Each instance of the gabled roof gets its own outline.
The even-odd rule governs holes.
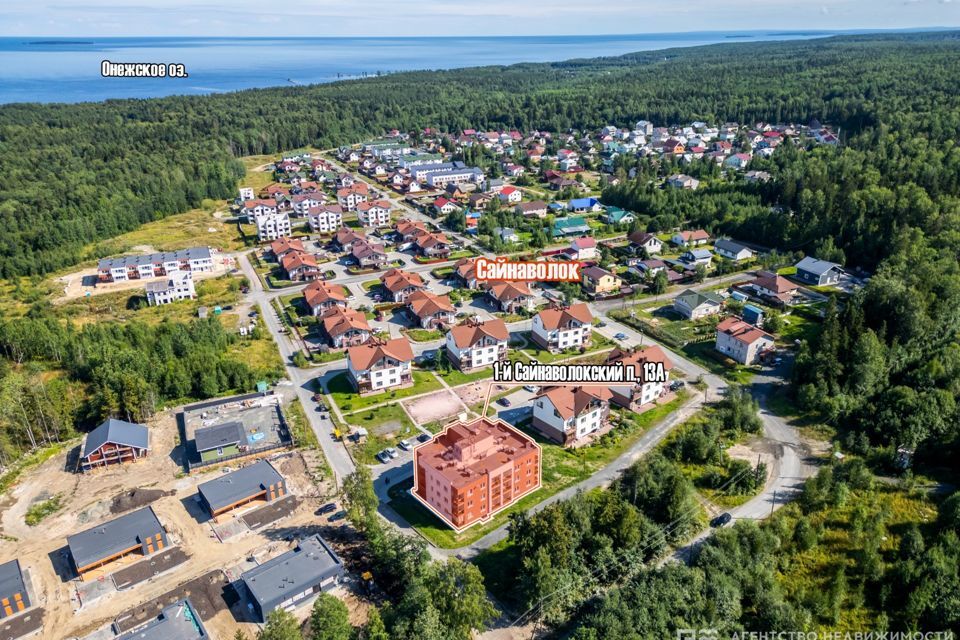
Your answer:
[[[342,246],[353,243],[358,240],[366,240],[365,234],[349,227],[343,226],[337,232],[335,238],[336,242]]]
[[[203,625],[201,618],[189,599],[183,599],[163,608],[158,616],[145,624],[118,636],[117,640],[209,640],[210,637]]]
[[[318,264],[316,258],[312,255],[304,252],[292,251],[283,256],[281,262],[282,266],[285,271],[289,271],[303,267],[307,267],[318,268]]]
[[[365,239],[354,242],[351,251],[352,256],[358,259],[361,259],[375,255],[386,255],[383,245],[375,244],[369,242]]]
[[[572,322],[576,322],[587,325],[592,323],[593,317],[586,303],[578,303],[564,307],[554,307],[541,310],[538,315],[544,327],[549,330],[569,327]]]
[[[702,229],[679,232],[677,235],[681,237],[685,242],[704,240],[709,240],[710,236],[709,233]]]
[[[448,238],[442,233],[426,233],[418,236],[415,241],[416,245],[422,248],[427,249],[441,245],[449,244]]]
[[[19,561],[15,559],[0,565],[0,600],[9,598],[12,603],[14,594],[20,593],[24,599],[28,598]]]
[[[283,478],[267,460],[260,460],[254,464],[248,465],[232,472],[221,475],[198,486],[198,492],[213,511],[228,507],[263,491],[272,485],[278,485],[283,482]]]
[[[411,220],[406,218],[398,221],[396,224],[395,228],[398,233],[403,236],[413,236],[429,232],[424,222]]]
[[[723,305],[724,300],[715,294],[708,292],[702,292],[691,289],[687,289],[676,296],[675,300],[680,301],[682,300],[685,305],[692,309],[696,308],[703,304],[711,304],[719,306]]]
[[[382,208],[388,210],[392,209],[392,206],[390,202],[386,200],[375,200],[373,201],[366,201],[361,203],[357,205],[357,210],[364,212],[374,208]]]
[[[491,285],[489,291],[494,298],[500,301],[509,301],[520,297],[532,295],[527,284],[523,282],[499,282]]]
[[[509,331],[502,319],[492,319],[483,322],[469,321],[451,328],[450,332],[456,345],[460,349],[470,348],[479,342],[485,337],[489,337],[499,342],[507,340],[509,336]]]
[[[572,246],[577,249],[595,248],[597,244],[595,239],[591,237],[582,237],[572,240]]]
[[[383,274],[380,279],[384,287],[391,292],[397,292],[412,287],[424,288],[424,282],[419,274],[406,271],[399,269],[390,269]]]
[[[67,537],[67,543],[77,568],[81,569],[139,545],[149,537],[165,532],[152,508],[147,506],[81,532]]]
[[[144,449],[149,449],[149,431],[145,425],[128,422],[110,418],[86,435],[81,456],[85,458],[100,449],[104,444],[111,443]]]
[[[665,371],[670,371],[673,367],[673,363],[659,345],[636,349],[626,349],[616,348],[608,354],[606,363],[611,364],[620,362],[625,366],[633,366],[635,378],[640,382],[649,382],[645,377],[644,363],[650,362],[662,364]]]
[[[200,452],[211,450],[220,447],[245,443],[246,439],[246,434],[242,423],[235,421],[231,421],[222,424],[204,428],[197,429],[194,435],[194,441],[197,451]]]
[[[690,255],[693,259],[697,260],[707,258],[712,258],[713,254],[707,249],[692,249],[687,251],[684,255]]]
[[[715,241],[714,244],[715,249],[724,251],[735,254],[745,250],[752,251],[747,246],[729,239],[722,238]]]
[[[784,294],[798,290],[799,286],[795,284],[783,277],[775,273],[767,271],[758,271],[756,279],[745,284],[760,287],[773,292],[779,295]]]
[[[645,245],[652,239],[660,242],[656,235],[648,232],[637,231],[629,235],[628,239],[633,243],[639,245]]]
[[[476,266],[477,258],[461,258],[455,265],[455,270],[458,275],[465,280],[473,280],[476,276]]]
[[[361,312],[356,310],[334,306],[324,311],[321,317],[324,329],[329,336],[335,337],[353,330],[365,331],[369,332],[370,328],[365,315]]]
[[[426,291],[415,291],[408,299],[407,303],[413,313],[419,318],[423,318],[432,316],[442,312],[453,313],[454,309],[453,305],[450,300],[446,295],[436,295]]]
[[[597,280],[607,276],[615,278],[618,277],[611,272],[595,265],[582,269],[582,273],[586,276],[592,279]]]
[[[819,276],[833,269],[842,270],[842,267],[838,264],[827,261],[821,260],[808,256],[799,261],[796,265],[797,269],[809,272]]]
[[[305,252],[306,250],[301,240],[293,238],[281,238],[270,243],[270,251],[278,257],[291,251]]]
[[[772,341],[773,336],[750,324],[745,322],[739,318],[734,316],[730,316],[721,321],[717,326],[717,332],[726,334],[737,341],[748,345],[753,343],[762,338],[766,338]]]
[[[407,338],[397,338],[385,341],[374,340],[365,344],[348,348],[348,358],[354,370],[361,371],[369,369],[371,365],[384,358],[391,358],[400,362],[408,362],[413,360],[413,351]]]
[[[604,387],[583,387],[557,386],[542,391],[538,396],[548,399],[563,419],[567,420],[581,415],[594,402],[607,402],[612,395],[609,389]]]
[[[305,300],[309,306],[313,307],[330,300],[346,302],[346,291],[342,286],[331,284],[325,281],[319,280],[315,280],[306,287],[303,292]]]

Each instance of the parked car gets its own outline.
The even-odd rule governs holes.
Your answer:
[[[411,446],[411,442],[407,439],[403,439],[398,443],[398,447],[403,450],[406,451],[410,450]]]
[[[329,522],[333,522],[341,520],[347,517],[347,513],[344,509],[333,514],[329,518]]]
[[[528,384],[523,386],[523,389],[531,393],[535,393],[538,391],[538,387],[536,385],[532,385]]]
[[[627,337],[625,333],[619,332],[613,337],[617,340],[622,341],[627,339]]]
[[[430,440],[432,436],[425,434],[422,433],[416,437],[418,442],[422,443],[426,442]]]
[[[407,261],[401,258],[402,259],[398,259],[397,262],[400,266],[405,266],[407,265]]]
[[[599,321],[601,322],[598,322],[597,326],[602,328],[607,326],[607,323],[603,321]]]
[[[731,514],[728,512],[724,512],[710,521],[711,527],[718,528],[723,526],[729,523],[733,519]]]
[[[324,515],[332,512],[337,509],[337,505],[334,503],[328,503],[318,508],[314,515]]]
[[[504,407],[508,407],[511,406],[511,402],[506,398],[501,398],[496,401],[496,403]]]
[[[388,447],[383,451],[392,459],[396,459],[399,455],[399,454],[396,449],[392,447]]]
[[[375,457],[382,463],[386,464],[391,458],[388,453],[384,450],[377,453]]]

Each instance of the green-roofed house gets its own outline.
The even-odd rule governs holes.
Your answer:
[[[609,224],[628,224],[634,221],[635,217],[633,213],[617,207],[607,207],[604,215],[602,216],[605,222]]]
[[[678,313],[686,318],[693,320],[717,314],[721,312],[723,307],[724,301],[720,296],[709,292],[704,292],[687,289],[678,295],[674,300],[673,309]]]
[[[580,235],[589,234],[591,230],[589,226],[583,218],[578,216],[556,219],[552,231],[553,237],[561,237],[573,235]]]

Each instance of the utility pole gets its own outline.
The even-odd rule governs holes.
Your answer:
[[[774,489],[773,496],[771,503],[770,517],[771,516],[773,515],[775,503],[776,503],[777,493],[776,489]]]

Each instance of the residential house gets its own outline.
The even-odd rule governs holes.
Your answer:
[[[339,205],[322,205],[307,209],[307,217],[311,231],[322,233],[331,233],[339,229],[343,224],[343,208]]]
[[[721,321],[717,326],[715,349],[739,363],[747,365],[757,363],[764,352],[773,348],[775,343],[773,336],[735,316],[731,316]]]
[[[337,230],[334,240],[334,244],[343,252],[350,252],[354,244],[358,242],[367,242],[366,236],[363,232],[344,226]]]
[[[117,637],[116,640],[210,640],[211,636],[204,627],[201,615],[188,598],[184,598],[162,608],[157,616],[142,624],[137,623],[131,628]],[[114,629],[118,630],[117,622],[113,624]]]
[[[675,174],[668,177],[666,181],[667,185],[674,188],[695,190],[699,187],[700,181],[688,175],[682,174]]]
[[[476,274],[476,264],[477,258],[461,258],[454,266],[454,272],[456,277],[463,285],[466,289],[476,289],[478,285]]]
[[[213,271],[213,257],[210,249],[206,247],[196,247],[177,251],[140,255],[129,255],[116,258],[105,258],[98,261],[97,276],[99,282],[117,282],[160,277],[180,271],[201,272]]]
[[[661,347],[656,345],[643,348],[627,349],[616,348],[608,354],[607,364],[619,363],[634,367],[635,383],[611,387],[611,402],[636,412],[640,412],[651,406],[668,393],[669,385],[669,373],[674,365]]]
[[[294,281],[314,280],[320,276],[320,270],[315,256],[305,252],[290,252],[285,255],[281,261],[281,266],[286,273],[289,280]]]
[[[681,247],[692,247],[701,246],[709,243],[711,239],[709,233],[702,229],[688,231],[682,231],[675,234],[671,237],[671,242],[675,245]]]
[[[301,239],[285,237],[274,241],[269,246],[269,250],[278,263],[289,253],[305,253],[306,249]]]
[[[424,222],[403,218],[397,222],[394,228],[398,241],[398,247],[402,250],[410,248],[417,237],[421,235],[430,233],[430,230]]]
[[[361,240],[353,243],[351,250],[351,255],[354,261],[362,268],[369,268],[378,269],[383,267],[389,260],[383,245],[379,244],[375,244],[365,240]]]
[[[574,235],[582,235],[591,233],[591,228],[582,217],[574,216],[566,218],[557,218],[554,222],[552,233],[553,237],[560,237]]]
[[[507,244],[520,242],[520,237],[513,228],[505,227],[496,227],[494,231],[496,235],[502,242]]]
[[[426,284],[419,274],[394,268],[387,271],[381,275],[380,280],[390,299],[394,302],[405,303],[411,294],[417,291],[422,291],[426,289]]]
[[[291,208],[294,214],[299,217],[305,217],[311,209],[324,206],[326,201],[326,195],[320,192],[299,193],[290,197],[290,202]]]
[[[358,182],[349,187],[338,189],[336,193],[338,203],[344,211],[355,211],[360,203],[365,202],[369,199],[369,189],[366,183]]]
[[[163,279],[147,283],[145,289],[148,305],[155,306],[169,304],[176,301],[196,298],[196,294],[192,272],[175,272]]]
[[[691,249],[680,255],[679,260],[685,263],[691,267],[695,267],[701,265],[708,267],[711,265],[713,256],[712,252],[707,249]]]
[[[320,322],[323,328],[323,332],[331,346],[335,348],[341,348],[363,344],[369,340],[372,334],[371,330],[364,313],[344,306],[333,305],[327,307],[320,315]]]
[[[220,475],[209,481],[202,483],[197,487],[200,503],[216,522],[224,515],[255,502],[264,502],[269,503],[288,495],[286,482],[280,473],[266,460],[261,460],[228,473]]]
[[[565,251],[570,260],[581,261],[590,261],[598,259],[599,255],[596,239],[588,236],[583,236],[573,240],[569,248]]]
[[[635,219],[634,214],[618,207],[608,207],[601,217],[607,224],[615,225],[632,223]]]
[[[425,258],[432,259],[445,259],[451,254],[450,243],[447,237],[442,233],[421,233],[414,241],[415,248],[419,254]]]
[[[408,309],[412,316],[416,318],[419,326],[424,329],[433,329],[441,326],[454,324],[456,313],[453,305],[448,296],[444,295],[437,295],[421,289],[410,294],[406,300]]]
[[[533,302],[533,295],[530,291],[528,285],[524,282],[518,281],[516,282],[500,282],[491,284],[488,290],[488,294],[499,311],[510,314],[517,313],[522,310],[529,310]]]
[[[241,206],[241,215],[245,216],[248,223],[254,223],[256,218],[267,215],[272,215],[278,213],[278,206],[276,200],[272,199],[251,199],[243,202]]]
[[[389,226],[392,206],[389,201],[381,199],[372,201],[361,202],[357,204],[356,209],[359,222],[365,227],[372,228],[377,228]]]
[[[517,204],[521,202],[523,194],[520,189],[512,186],[505,186],[500,191],[498,195],[501,202],[512,204]]]
[[[0,621],[29,609],[32,605],[29,591],[26,586],[26,582],[18,560],[15,559],[0,565]]]
[[[740,243],[724,238],[720,238],[714,242],[714,249],[716,253],[722,257],[738,262],[753,259],[756,253],[748,247]]]
[[[588,197],[586,198],[572,199],[568,204],[568,209],[575,213],[599,212],[603,209],[599,201],[596,198]]]
[[[127,513],[107,522],[101,523],[81,532],[67,537],[67,546],[70,559],[74,569],[82,581],[86,581],[92,575],[99,578],[122,565],[113,564],[122,558],[131,556],[136,558],[150,556],[167,547],[169,543],[165,530],[151,507],[147,506],[138,510]]]
[[[825,286],[837,284],[843,272],[842,267],[838,264],[818,259],[808,256],[799,261],[796,265],[796,273],[795,278],[807,284],[815,286]]]
[[[195,429],[193,440],[194,448],[201,462],[210,464],[244,454],[249,453],[249,449],[247,437],[243,424],[237,421],[230,421],[219,424]]]
[[[493,198],[490,194],[484,193],[475,193],[470,195],[467,199],[468,204],[471,209],[485,209],[492,200]]]
[[[539,488],[541,456],[540,448],[533,439],[500,420],[481,417],[467,423],[456,422],[428,442],[414,449],[414,485],[412,495],[456,531],[461,531],[479,522],[487,521],[497,513]]]
[[[799,290],[799,286],[785,278],[773,272],[767,271],[759,271],[755,279],[741,285],[741,288],[749,290],[759,297],[764,298],[774,299],[783,304],[791,302]]]
[[[282,237],[287,237],[291,235],[292,231],[289,215],[286,212],[262,215],[256,218],[257,235],[260,242],[268,242],[276,240]]]
[[[581,283],[585,291],[595,296],[607,295],[619,292],[623,285],[623,281],[614,274],[598,266],[591,266],[581,270],[582,278]]]
[[[150,448],[150,434],[145,425],[110,418],[103,422],[84,437],[78,466],[84,472],[103,467],[130,462],[134,462],[148,455]]]
[[[503,320],[493,319],[481,322],[475,318],[468,318],[465,322],[450,329],[445,337],[445,349],[448,360],[462,372],[492,365],[494,362],[505,359],[508,346],[509,332]]]
[[[752,159],[751,155],[746,153],[731,154],[724,162],[724,165],[731,168],[739,170],[745,169]]]
[[[539,218],[545,218],[547,214],[547,204],[543,201],[538,200],[524,203],[518,203],[514,209],[516,213],[529,217],[535,216]]]
[[[386,340],[372,338],[365,344],[352,346],[347,349],[348,359],[348,376],[355,390],[362,395],[370,393],[380,392],[389,389],[413,385],[412,366],[414,355],[408,339],[404,337]]]
[[[604,387],[584,386],[577,387],[565,386],[546,387],[534,399],[533,404],[532,427],[549,439],[565,446],[571,446],[582,442],[584,438],[605,426],[609,416],[609,401],[612,395],[609,389]]]
[[[588,346],[591,339],[593,317],[586,303],[579,303],[567,306],[556,306],[541,310],[532,320],[531,338],[540,347],[551,352],[557,352],[569,349],[579,349]]]
[[[631,248],[636,254],[645,249],[648,255],[655,255],[662,252],[663,244],[655,234],[641,231],[636,231],[628,236]]]
[[[452,200],[443,196],[440,196],[434,201],[433,206],[435,212],[440,215],[447,215],[459,209],[459,206]]]
[[[708,316],[718,314],[723,310],[724,299],[710,292],[703,292],[687,289],[674,298],[673,309],[679,314],[687,319],[696,320]]]

